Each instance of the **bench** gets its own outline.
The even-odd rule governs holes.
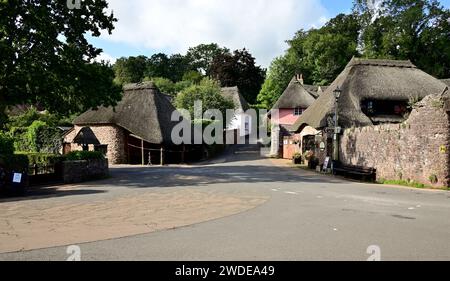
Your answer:
[[[348,177],[354,178],[356,177],[365,181],[370,181],[374,182],[376,179],[376,169],[372,168],[363,167],[357,166],[345,165],[341,163],[334,163],[333,172],[334,175],[342,175]]]

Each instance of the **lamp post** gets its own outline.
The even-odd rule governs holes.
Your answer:
[[[339,161],[339,136],[340,132],[339,121],[339,100],[341,96],[342,92],[342,91],[338,86],[334,91],[333,93],[335,98],[335,126],[333,144],[333,160],[335,161]]]

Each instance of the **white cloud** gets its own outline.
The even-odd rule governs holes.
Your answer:
[[[103,52],[96,58],[95,59],[96,62],[101,62],[103,61],[108,62],[112,64],[114,64],[115,63],[117,59],[108,54],[104,52]]]
[[[172,53],[185,53],[188,47],[204,43],[214,42],[232,49],[247,48],[257,59],[258,63],[267,66],[274,57],[280,55],[286,48],[285,41],[293,36],[298,29],[321,25],[326,14],[325,8],[321,5],[320,0],[181,0],[133,0],[129,1],[117,0],[109,0],[110,7],[119,20],[112,36],[103,36],[105,39],[120,43],[124,43],[137,47],[141,47]]]

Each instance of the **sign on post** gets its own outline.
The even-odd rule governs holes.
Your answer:
[[[13,183],[21,183],[22,181],[22,174],[20,173],[14,173],[13,178]]]

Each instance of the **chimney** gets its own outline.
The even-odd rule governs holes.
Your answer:
[[[297,74],[297,80],[301,85],[305,85],[304,84],[303,74]]]

